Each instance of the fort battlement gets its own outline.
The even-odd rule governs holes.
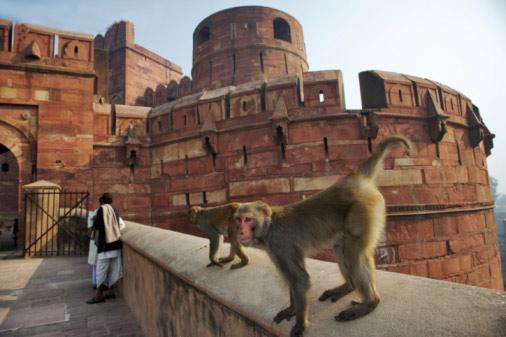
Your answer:
[[[493,135],[485,125],[477,107],[463,94],[438,82],[409,75],[373,70],[359,73],[363,109],[346,110],[342,76],[340,70],[308,71],[301,24],[286,13],[263,7],[239,7],[214,14],[203,20],[194,33],[193,79],[183,76],[179,67],[135,44],[133,24],[123,21],[113,24],[104,35],[93,39],[30,25],[15,30],[16,44],[5,42],[12,33],[12,23],[0,21],[0,107],[0,143],[11,152],[19,167],[19,185],[42,179],[91,193],[91,207],[97,206],[98,195],[106,191],[114,194],[115,203],[126,219],[165,228],[199,234],[187,221],[187,208],[193,205],[211,206],[233,201],[263,200],[275,206],[301,200],[329,186],[352,170],[370,155],[384,138],[392,134],[405,134],[413,143],[412,155],[407,157],[400,149],[393,151],[386,159],[378,184],[387,204],[388,220],[384,236],[376,253],[376,264],[382,269],[498,289],[503,288],[486,160],[493,146]],[[62,49],[67,42],[84,52],[77,41],[88,41],[94,53],[88,60],[73,59]],[[42,49],[39,60],[32,60],[20,52],[35,44]],[[55,64],[82,65],[89,72],[62,72]],[[51,54],[54,37],[58,33],[62,59]],[[319,258],[332,259],[331,254],[323,253]],[[25,76],[35,68],[34,76]]]
[[[0,62],[9,62],[11,65],[37,67],[49,67],[66,68],[74,70],[93,72],[93,35],[65,31],[33,24],[18,23],[14,26],[11,21],[5,20],[0,20]]]

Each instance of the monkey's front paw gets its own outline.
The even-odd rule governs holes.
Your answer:
[[[224,265],[218,262],[213,261],[209,263],[206,267],[208,267],[217,266],[222,268],[223,266]]]
[[[305,328],[304,326],[297,326],[297,323],[292,329],[290,335],[290,337],[302,337],[304,336],[304,332]]]
[[[246,266],[246,263],[240,262],[239,263],[233,264],[230,269],[238,269],[243,267]]]
[[[289,321],[294,315],[295,317],[295,311],[293,307],[288,307],[288,308],[281,310],[273,319],[276,324],[278,324],[284,320],[285,320]]]
[[[227,257],[223,258],[219,258],[219,260],[217,260],[221,263],[227,263],[233,261],[234,257]]]
[[[350,284],[345,284],[335,288],[324,291],[320,297],[319,296],[319,301],[325,301],[330,298],[332,302],[336,302],[336,301],[350,293],[353,289]]]
[[[348,321],[353,320],[359,317],[359,316],[355,310],[351,309],[347,309],[338,314],[335,318],[336,321]]]

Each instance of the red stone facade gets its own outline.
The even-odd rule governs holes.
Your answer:
[[[153,106],[167,102],[166,93],[167,85],[172,81],[179,82],[182,75],[181,67],[136,44],[134,38],[134,26],[131,22],[121,21],[112,25],[107,31],[105,36],[99,35],[95,38],[95,52],[100,56],[95,61],[98,78],[97,90],[107,103],[132,105]]]
[[[360,74],[363,110],[347,110],[344,101],[342,76],[339,70],[308,72],[301,25],[294,19],[281,11],[260,7],[241,7],[210,15],[195,30],[193,81],[188,77],[179,78],[178,67],[169,62],[160,62],[137,80],[127,74],[140,73],[137,58],[127,56],[136,52],[125,46],[126,41],[133,41],[133,26],[123,22],[113,25],[104,38],[56,31],[29,25],[16,32],[15,50],[0,51],[0,143],[10,150],[18,161],[20,185],[38,179],[52,180],[65,188],[91,190],[94,206],[98,196],[107,190],[115,195],[115,203],[125,218],[156,226],[195,233],[187,223],[185,215],[189,205],[215,205],[227,202],[260,199],[278,205],[300,200],[330,185],[362,162],[385,136],[396,133],[407,135],[415,146],[410,157],[394,151],[385,161],[385,170],[377,179],[388,206],[388,226],[377,253],[378,268],[498,289],[503,289],[492,202],[485,158],[490,154],[493,136],[484,124],[477,107],[463,94],[437,82],[408,75],[379,71],[367,71]],[[274,21],[281,17],[289,28],[291,40],[274,38]],[[51,54],[54,35],[66,36],[69,52]],[[156,83],[154,108],[119,104],[147,104],[139,99]],[[232,78],[229,58],[237,50],[236,78]],[[259,65],[259,48],[274,57],[264,59],[264,73]],[[0,32],[9,30],[9,22],[0,21]],[[208,36],[199,36],[203,27],[209,27]],[[219,66],[209,74],[208,62]],[[285,53],[293,56],[286,62],[279,55]],[[85,53],[87,42],[96,46]],[[333,259],[326,252],[320,258]],[[114,95],[123,97],[116,102]]]
[[[274,76],[286,74],[301,74],[308,70],[302,27],[296,19],[286,13],[269,8],[261,7],[238,7],[221,11],[206,18],[196,28],[193,35],[193,66],[192,70],[193,88],[197,90],[204,88],[217,88],[257,80],[264,80]]]

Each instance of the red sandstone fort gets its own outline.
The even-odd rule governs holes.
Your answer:
[[[281,11],[263,7],[238,7],[216,13],[201,21],[193,35],[193,77],[183,76],[181,67],[135,43],[133,23],[123,21],[113,24],[104,35],[93,36],[34,25],[0,20],[0,212],[18,212],[23,219],[23,186],[37,180],[46,180],[59,184],[66,190],[90,191],[94,207],[99,194],[111,191],[124,218],[146,224],[180,231],[193,232],[184,218],[188,205],[215,205],[228,202],[260,199],[279,205],[300,200],[330,185],[365,159],[380,141],[389,134],[404,134],[412,140],[414,147],[410,158],[395,150],[387,160],[379,184],[388,206],[388,221],[385,235],[376,255],[377,266],[382,269],[503,290],[503,284],[486,160],[493,146],[493,135],[484,124],[478,108],[462,93],[436,81],[404,74],[381,71],[364,71],[359,74],[363,109],[349,111],[345,106],[342,76],[339,70],[309,71],[302,26],[295,18]]]

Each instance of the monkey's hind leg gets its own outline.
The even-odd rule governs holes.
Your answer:
[[[325,290],[319,298],[319,301],[325,301],[330,298],[332,302],[335,302],[348,294],[353,291],[353,287],[350,280],[349,271],[346,265],[344,260],[343,243],[343,234],[339,234],[337,238],[334,247],[336,257],[339,268],[345,280],[345,283],[335,288]]]
[[[380,299],[375,282],[375,268],[373,258],[364,253],[360,247],[360,243],[356,242],[357,239],[349,237],[349,242],[345,242],[345,256],[349,261],[351,283],[363,298],[363,302],[359,303],[355,302],[351,307],[338,314],[335,318],[338,321],[349,321],[363,316],[371,312],[376,308],[380,301]]]
[[[244,250],[244,248],[240,243],[236,241],[237,242],[233,242],[236,247],[235,250],[241,261],[231,266],[231,269],[236,269],[241,268],[245,266],[249,263],[249,259]]]
[[[236,250],[233,244],[231,244],[230,247],[230,251],[228,256],[227,257],[219,258],[218,262],[219,261],[221,263],[228,263],[234,260],[236,254]]]
[[[208,234],[210,241],[210,246],[209,255],[210,263],[206,266],[209,267],[216,266],[223,267],[223,264],[217,261],[216,256],[219,250],[222,239],[222,237],[217,231],[211,230],[208,233]]]

